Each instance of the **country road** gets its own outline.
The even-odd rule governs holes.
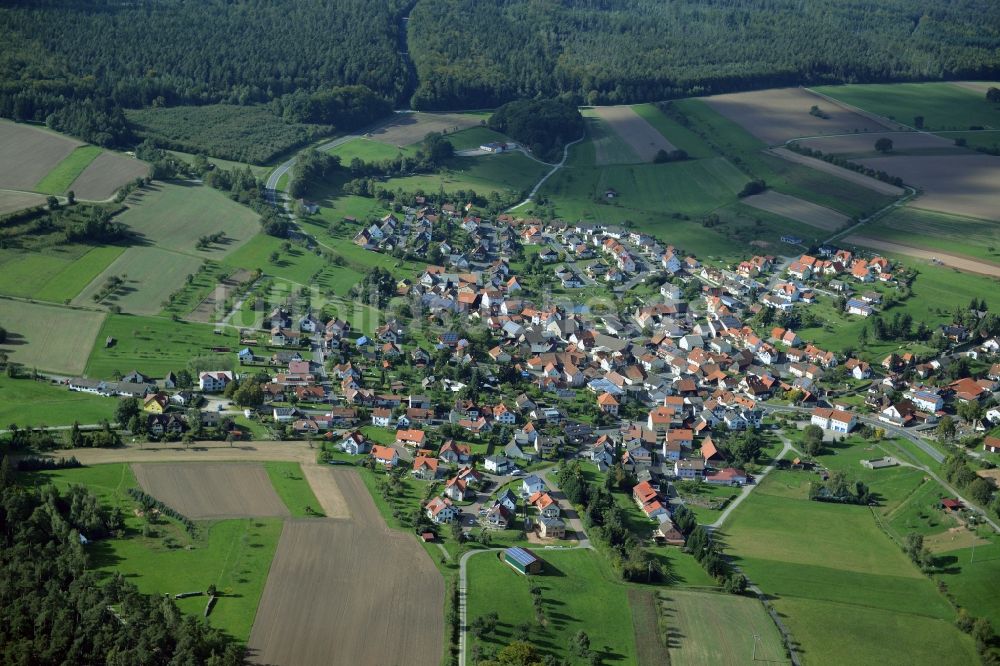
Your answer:
[[[564,166],[568,156],[568,151],[571,146],[578,143],[586,138],[586,134],[576,140],[569,143],[564,146],[563,156],[559,163],[555,164],[551,170],[544,175],[535,185],[529,193],[526,199],[519,203],[509,208],[508,211],[513,211],[529,203],[543,184],[553,175]]]
[[[783,435],[778,435],[783,443],[783,448],[775,457],[774,462],[763,470],[760,474],[755,477],[753,484],[747,484],[743,487],[739,496],[729,504],[719,517],[714,522],[707,526],[713,530],[721,527],[732,512],[741,504],[769,473],[776,468],[776,462],[782,459],[790,450],[795,450],[791,442]]]

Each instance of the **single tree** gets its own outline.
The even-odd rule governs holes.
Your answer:
[[[881,137],[875,141],[874,147],[878,152],[885,153],[891,152],[893,148],[893,141],[886,137]]]

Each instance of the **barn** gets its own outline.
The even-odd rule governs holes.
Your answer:
[[[517,547],[511,547],[503,551],[503,561],[520,573],[524,575],[540,574],[542,570],[543,561],[525,548]]]

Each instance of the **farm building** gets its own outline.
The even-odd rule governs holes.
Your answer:
[[[543,561],[527,549],[519,547],[511,547],[503,551],[503,561],[520,573],[525,575],[540,574],[542,570]]]

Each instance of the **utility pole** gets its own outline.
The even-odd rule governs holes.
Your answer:
[[[759,634],[753,633],[753,642],[752,661],[756,661],[756,651],[757,643],[760,638]]]

